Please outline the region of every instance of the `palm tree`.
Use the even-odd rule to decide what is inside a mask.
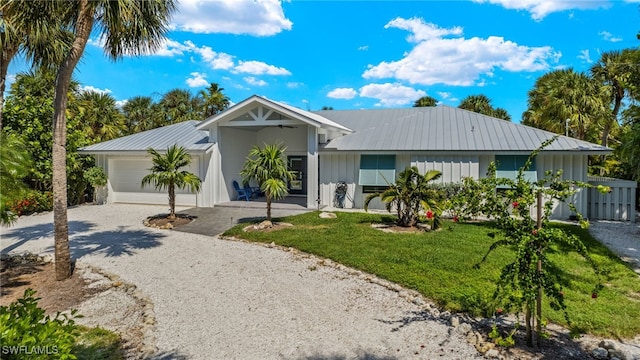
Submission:
[[[437,105],[438,101],[438,100],[430,96],[424,96],[415,101],[413,107],[432,107]]]
[[[189,120],[200,119],[202,116],[199,109],[200,101],[197,97],[193,97],[188,90],[180,89],[176,88],[164,94],[158,103],[162,117],[164,117],[164,121],[161,125],[173,124]]]
[[[151,173],[142,178],[141,187],[151,184],[158,190],[168,189],[170,212],[169,219],[175,219],[175,201],[176,197],[175,192],[176,187],[182,189],[189,187],[191,192],[199,192],[202,181],[194,174],[186,171],[180,171],[181,168],[188,166],[191,162],[191,157],[182,146],[173,145],[169,147],[164,155],[151,148],[147,150],[152,156],[153,167],[150,169]]]
[[[414,226],[418,223],[420,212],[431,212],[433,230],[437,229],[440,225],[439,219],[442,209],[441,202],[442,196],[437,190],[430,186],[429,182],[438,179],[443,174],[437,170],[430,170],[424,175],[420,174],[418,168],[414,166],[404,170],[398,174],[398,178],[395,183],[390,184],[388,188],[381,192],[370,194],[365,200],[364,209],[367,210],[370,202],[376,198],[380,198],[386,205],[387,210],[390,212],[394,207],[398,217],[397,221],[398,225],[407,227]]]
[[[498,107],[499,108],[495,108],[493,112],[493,117],[509,121],[511,121],[511,117],[509,113],[508,113],[506,109]]]
[[[230,99],[225,95],[223,93],[224,88],[220,87],[217,83],[211,83],[209,87],[205,90],[200,90],[199,95],[202,99],[203,110],[202,114],[205,119],[220,112],[228,108],[230,104]]]
[[[113,139],[122,135],[125,130],[124,117],[117,107],[115,98],[109,94],[92,91],[88,91],[80,94],[78,98],[78,103],[80,119],[80,123],[83,127],[84,132],[90,138],[92,142],[99,142]]]
[[[58,65],[62,60],[70,45],[70,34],[62,27],[60,14],[56,5],[49,1],[9,0],[0,2],[0,129],[2,129],[2,119],[6,78],[9,64],[17,54],[22,54],[37,67],[49,67]]]
[[[620,111],[623,100],[630,90],[632,78],[637,78],[639,71],[637,67],[637,63],[638,51],[634,49],[626,49],[622,51],[616,50],[602,53],[598,62],[591,67],[590,71],[593,78],[605,87],[606,92],[610,95],[611,110],[609,115],[603,122],[603,127],[601,137],[601,145],[607,146],[610,133],[613,127],[618,125],[618,115]]]
[[[151,97],[143,96],[135,96],[137,97],[130,98],[122,108],[124,114],[128,134],[132,134],[153,129],[159,125],[154,121],[158,117],[154,114],[153,107],[154,103]]]
[[[28,155],[26,148],[21,140],[4,132],[0,133],[0,162],[0,197],[0,225],[9,225],[15,221],[16,217],[7,206],[7,203],[14,198],[18,197],[26,187],[22,180],[28,173],[31,161]]]
[[[105,52],[112,59],[116,59],[126,54],[137,55],[155,50],[162,44],[169,27],[171,15],[175,9],[175,0],[120,0],[116,1],[102,0],[98,1],[79,0],[71,2],[42,2],[54,4],[64,16],[59,17],[65,20],[65,25],[73,31],[73,41],[58,69],[55,89],[53,127],[53,176],[55,256],[56,280],[67,279],[71,274],[71,262],[69,249],[67,207],[66,150],[66,124],[67,94],[75,68],[83,54],[87,42],[95,27],[96,31],[93,35],[99,35],[104,41]]]
[[[478,95],[470,95],[462,99],[458,107],[459,108],[490,116],[492,116],[493,112],[493,107],[491,104],[491,99],[482,93]]]
[[[528,109],[523,115],[523,124],[551,131],[560,134],[564,134],[567,126],[565,120],[569,119],[569,126],[573,131],[573,136],[582,140],[591,140],[596,136],[597,126],[606,110],[605,94],[600,86],[593,79],[583,72],[576,72],[570,69],[556,70],[548,73],[539,78],[536,82],[533,89],[528,93]]]
[[[271,208],[272,200],[284,198],[288,195],[288,182],[294,180],[294,173],[288,170],[285,155],[286,147],[280,144],[265,144],[262,149],[258,146],[254,146],[250,151],[242,169],[240,174],[245,184],[253,180],[257,182],[264,193],[266,197],[267,207],[267,220],[271,222]]]

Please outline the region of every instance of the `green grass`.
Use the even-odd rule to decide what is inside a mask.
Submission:
[[[98,360],[120,360],[124,359],[124,354],[121,347],[121,340],[119,335],[108,330],[98,327],[92,328],[80,326],[80,334],[77,339],[74,349],[74,353],[79,360],[85,359]]]
[[[317,212],[278,219],[297,226],[273,232],[242,232],[245,224],[234,227],[223,234],[257,242],[272,243],[302,250],[378,276],[418,291],[448,311],[463,312],[476,316],[488,316],[494,313],[493,294],[502,266],[513,260],[514,254],[510,249],[500,248],[493,252],[478,270],[474,267],[486,253],[493,240],[487,234],[494,229],[491,223],[466,224],[445,222],[441,231],[418,234],[389,234],[370,228],[371,222],[394,221],[390,216],[364,213],[337,213],[337,219],[319,219]],[[640,282],[640,278],[605,247],[591,237],[587,231],[575,226],[559,224],[557,226],[577,234],[587,246],[592,257],[605,273],[600,279],[604,286],[596,300],[590,297],[598,279],[587,263],[576,253],[568,249],[552,248],[549,256],[561,269],[566,302],[573,329],[597,335],[630,338],[640,333]],[[542,314],[551,322],[567,325],[563,314],[546,306]]]

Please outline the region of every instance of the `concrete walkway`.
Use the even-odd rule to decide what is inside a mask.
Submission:
[[[189,224],[178,227],[174,230],[190,233],[212,236],[218,235],[223,232],[239,223],[258,221],[266,218],[266,204],[258,202],[247,202],[237,201],[221,205],[214,208],[192,208],[180,211],[177,213],[191,216],[196,219]],[[277,218],[311,211],[298,205],[284,204],[272,204],[272,218]]]

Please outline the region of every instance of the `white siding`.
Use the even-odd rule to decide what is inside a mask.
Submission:
[[[265,144],[272,144],[279,143],[284,144],[287,148],[286,153],[289,155],[307,155],[307,125],[302,123],[292,128],[285,127],[281,128],[277,127],[267,127],[257,132],[256,141],[251,145],[256,144],[261,147]]]
[[[435,182],[444,183],[460,182],[463,177],[471,177],[477,179],[479,176],[480,162],[478,156],[444,155],[411,155],[411,166],[416,166],[422,175],[430,170],[437,170],[442,172],[442,176]]]
[[[168,204],[168,194],[167,190],[162,190],[156,191],[154,187],[150,186],[141,187],[141,182],[143,177],[151,172],[148,170],[153,166],[150,157],[109,157],[108,162],[107,170],[109,181],[109,202],[116,203]],[[176,189],[176,205],[183,206],[197,206],[197,195],[192,193],[187,189]],[[192,165],[184,169],[199,176],[200,170],[199,157],[193,157]]]
[[[559,154],[555,155],[541,153],[536,159],[536,167],[538,179],[544,178],[545,172],[550,170],[554,172],[562,170],[562,179],[587,182],[587,171],[588,159],[586,155],[563,155]],[[579,189],[578,192],[565,201],[568,203],[574,203],[577,209],[583,216],[587,216],[587,189]],[[556,219],[566,219],[574,215],[565,203],[556,202],[553,209],[552,217]]]
[[[357,183],[360,158],[360,154],[320,154],[319,158],[320,172],[320,195],[321,205],[332,207],[334,198],[336,183],[340,181],[346,182],[348,187],[347,194],[345,201],[345,208],[362,207],[362,192],[361,187],[356,185]],[[355,205],[359,202],[360,206]]]
[[[236,199],[237,195],[232,184],[233,180],[241,182],[240,172],[243,166],[251,147],[256,144],[256,131],[243,130],[236,128],[220,127],[219,145],[220,157],[220,173],[213,176],[217,175],[219,192],[215,197],[216,203],[227,202]]]

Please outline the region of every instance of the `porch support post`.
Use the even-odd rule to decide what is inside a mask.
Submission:
[[[209,195],[208,197],[210,202],[209,206],[213,207],[220,202],[220,187],[224,185],[220,184],[223,180],[221,165],[221,158],[219,142],[219,127],[217,124],[213,124],[209,130],[209,142],[214,144],[213,145],[211,156],[211,161],[207,177],[209,179],[210,188],[208,189]]]
[[[318,183],[319,179],[318,174],[318,147],[317,128],[313,126],[307,126],[308,131],[307,142],[308,151],[307,149],[307,208],[317,208],[318,204],[317,200],[319,196],[318,189]]]

